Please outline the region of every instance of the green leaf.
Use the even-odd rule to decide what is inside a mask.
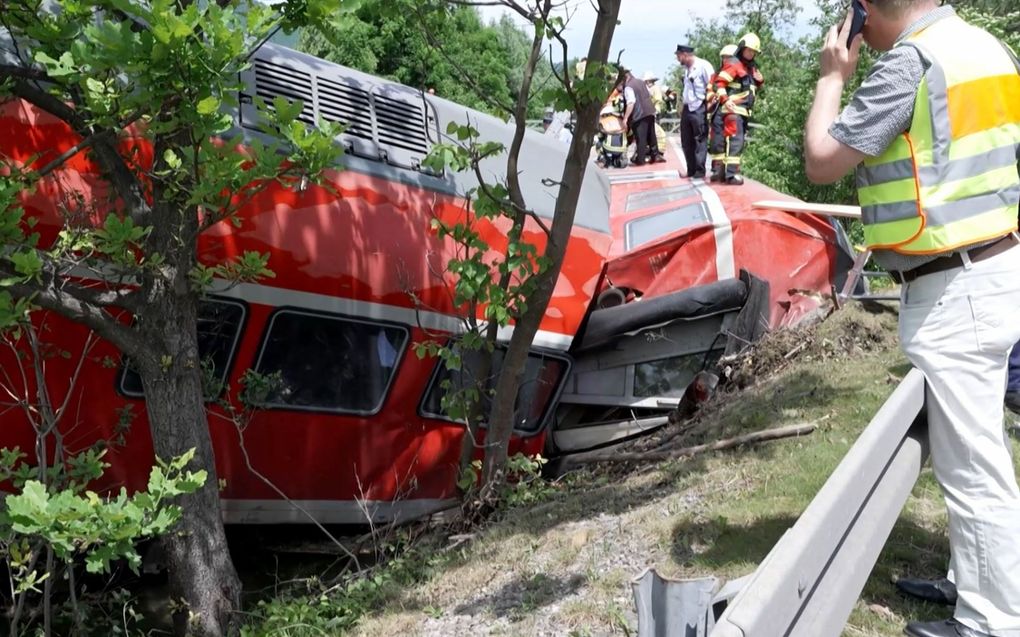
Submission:
[[[59,77],[63,77],[75,72],[74,61],[72,54],[68,51],[63,52],[59,59],[54,59],[43,51],[37,51],[34,57],[35,61],[45,67],[47,74],[55,78]]]
[[[197,112],[202,115],[208,115],[216,112],[219,108],[221,103],[219,98],[211,95],[199,101],[196,107]]]

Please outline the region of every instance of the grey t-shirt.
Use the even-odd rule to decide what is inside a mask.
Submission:
[[[839,117],[829,130],[831,137],[871,157],[879,156],[900,135],[909,129],[912,121],[914,104],[918,88],[927,70],[927,64],[916,48],[909,46],[896,46],[881,56]],[[888,270],[908,271],[945,255],[908,256],[888,250],[876,250],[872,256],[878,264]],[[942,6],[928,13],[905,29],[897,39],[897,43],[912,34],[956,13],[951,6]]]

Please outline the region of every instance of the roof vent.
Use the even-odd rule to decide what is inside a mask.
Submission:
[[[273,101],[275,97],[282,97],[292,102],[299,100],[303,101],[303,109],[296,119],[313,126],[315,122],[312,87],[310,74],[294,68],[275,64],[263,59],[255,59],[255,91],[257,96],[265,100],[269,109],[273,110]]]

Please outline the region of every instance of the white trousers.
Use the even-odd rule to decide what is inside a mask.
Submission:
[[[952,571],[959,595],[954,617],[965,626],[998,637],[1020,637],[1020,496],[1011,455],[1011,448],[1003,427],[1007,362],[1010,349],[1020,338],[1020,246],[994,257],[956,269],[925,275],[902,287],[899,327],[901,345],[909,360],[926,375],[929,437],[933,470],[944,494],[948,511]]]

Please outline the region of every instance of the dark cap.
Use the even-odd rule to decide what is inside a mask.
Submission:
[[[682,44],[678,44],[676,49],[676,53],[693,53],[694,49],[690,46]]]

